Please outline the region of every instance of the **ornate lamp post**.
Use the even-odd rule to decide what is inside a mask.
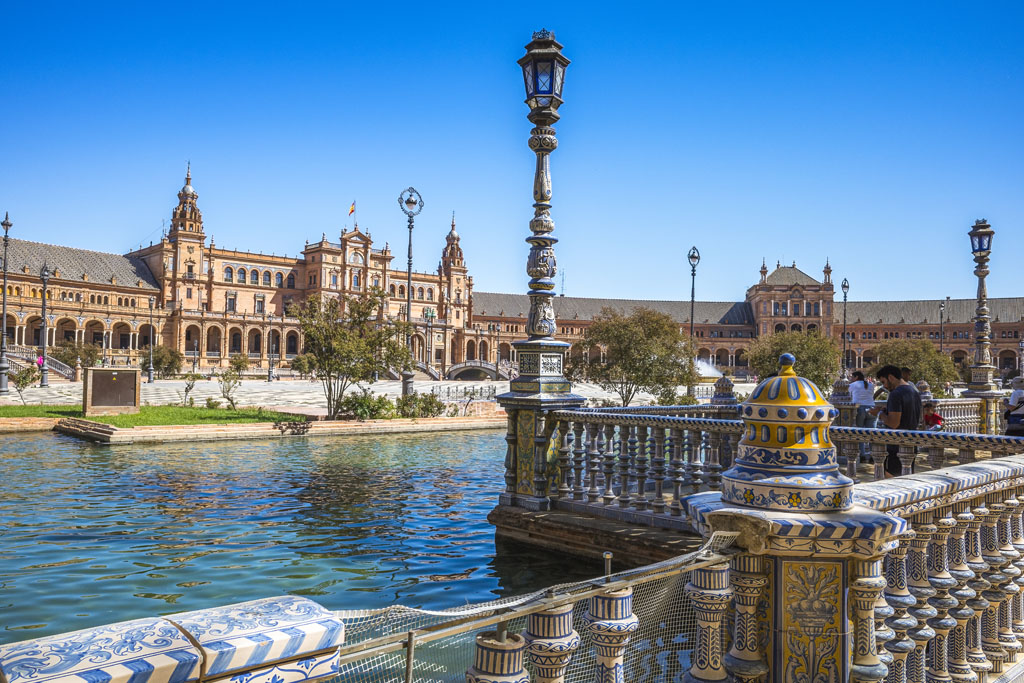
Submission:
[[[154,381],[153,348],[155,341],[155,329],[153,323],[153,312],[155,304],[155,297],[149,297],[150,325],[149,354],[149,362],[147,370],[148,383],[152,384]]]
[[[526,327],[528,339],[514,342],[519,362],[519,375],[510,382],[510,391],[497,397],[509,416],[510,434],[506,437],[509,443],[518,442],[521,459],[525,451],[533,455],[518,481],[509,483],[502,497],[503,504],[515,504],[531,509],[548,509],[546,459],[548,445],[545,428],[548,411],[582,405],[585,399],[572,393],[570,382],[563,376],[564,358],[571,344],[553,339],[557,329],[553,304],[557,268],[554,247],[558,240],[551,235],[556,226],[550,214],[552,193],[549,156],[558,147],[554,124],[558,121],[565,73],[569,60],[563,56],[553,33],[543,29],[534,33],[525,56],[518,61],[523,73],[530,122],[534,124],[528,144],[536,156],[533,191],[534,215],[529,225],[532,234],[525,240],[530,246],[526,270],[530,277],[529,288],[530,307]]]
[[[197,372],[198,356],[199,350],[199,342],[198,338],[193,339],[193,363],[192,372],[195,373]]]
[[[5,218],[0,224],[4,229],[3,242],[3,278],[2,295],[2,314],[0,314],[0,395],[9,394],[8,375],[10,368],[7,357],[6,346],[7,324],[7,300],[8,244],[9,240],[8,235],[9,229],[13,226],[6,211]]]
[[[424,204],[421,196],[415,188],[409,187],[400,194],[398,201],[401,210],[407,215],[409,236],[408,241],[407,286],[406,319],[411,329],[412,279],[412,268],[413,262],[412,239],[414,224],[414,217],[420,213]],[[402,396],[413,394],[413,378],[415,373],[411,369],[407,369],[402,372]],[[411,333],[406,336],[411,358],[412,350],[412,337]]]
[[[985,279],[989,272],[988,265],[994,231],[985,219],[977,219],[968,234],[974,259],[976,265],[974,273],[978,279],[976,312],[974,328],[975,336],[975,349],[974,362],[971,366],[971,378],[964,396],[982,398],[985,405],[982,428],[983,432],[991,434],[997,431],[996,421],[999,392],[994,380],[995,367],[991,364],[991,330]]]
[[[436,316],[436,311],[432,308],[426,308],[424,311],[424,317],[426,318],[427,334],[426,363],[427,367],[432,367],[433,362],[432,355],[432,323]]]
[[[694,337],[695,307],[695,282],[696,268],[700,261],[700,253],[696,246],[692,246],[688,253],[687,258],[691,268],[691,297],[690,318],[689,335],[691,343],[695,344]],[[691,383],[687,388],[688,395],[693,395],[694,388]]]
[[[940,302],[940,339],[939,337],[940,345],[940,354],[944,352],[944,324],[946,305],[946,301],[942,301],[944,302]],[[948,302],[949,297],[947,297]]]
[[[848,279],[844,278],[841,284],[841,289],[843,293],[843,362],[842,366],[844,371],[845,376],[849,369],[849,365],[847,351],[848,340],[847,329],[847,302],[850,285]]]
[[[273,379],[273,315],[268,314],[269,325],[267,335],[267,352],[268,364],[267,381],[272,383]]]
[[[42,310],[41,331],[42,353],[42,359],[40,387],[48,387],[48,373],[47,344],[48,330],[46,306],[48,281],[50,277],[50,272],[47,264],[44,262],[40,275],[42,283]]]

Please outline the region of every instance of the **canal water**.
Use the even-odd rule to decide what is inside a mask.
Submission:
[[[485,520],[503,486],[504,439],[499,431],[436,434],[185,443],[105,447],[50,433],[0,437],[0,644],[134,618],[192,610],[282,594],[305,595],[331,609],[371,609],[396,604],[434,609],[493,599],[601,573],[599,565],[513,543],[495,543],[494,530]]]

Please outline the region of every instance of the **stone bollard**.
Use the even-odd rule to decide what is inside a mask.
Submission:
[[[74,369],[72,381],[77,382],[81,381],[82,366],[80,357],[76,357],[76,363]]]
[[[509,634],[500,640],[497,631],[486,631],[477,634],[474,664],[466,672],[466,683],[529,683],[529,677],[524,666],[524,652],[526,648],[526,642],[523,636],[516,634]]]
[[[624,683],[624,655],[625,647],[631,636],[639,628],[639,621],[632,611],[633,589],[627,588],[594,596],[590,600],[589,607],[584,619],[588,622],[597,660],[596,680],[600,683]]]
[[[569,663],[580,644],[580,637],[572,627],[573,605],[569,604],[549,610],[528,615],[526,630],[522,634],[527,644],[530,660],[534,667],[537,683],[562,683]]]

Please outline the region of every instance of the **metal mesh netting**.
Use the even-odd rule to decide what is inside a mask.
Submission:
[[[394,683],[407,681],[407,649],[401,646],[388,652],[373,653],[378,646],[416,630],[411,680],[449,683],[464,682],[466,669],[473,663],[476,634],[495,628],[493,617],[509,611],[518,612],[503,622],[509,633],[521,633],[526,627],[526,612],[547,609],[540,600],[587,593],[607,583],[633,586],[633,610],[639,621],[639,628],[625,647],[624,664],[626,679],[633,682],[677,681],[688,671],[696,637],[696,618],[685,589],[693,566],[705,564],[732,543],[736,534],[716,534],[701,550],[655,564],[587,581],[557,585],[541,591],[440,611],[432,611],[395,606],[379,610],[337,612],[346,625],[345,650],[350,652],[354,645],[365,652],[343,656],[339,674],[331,683]],[[595,657],[585,617],[589,600],[584,596],[574,603],[573,624],[582,641],[566,672],[566,681],[595,681]],[[440,630],[455,632],[430,640],[431,633]],[[529,657],[525,657],[527,670],[532,672]],[[536,609],[530,609],[529,603],[537,603]]]

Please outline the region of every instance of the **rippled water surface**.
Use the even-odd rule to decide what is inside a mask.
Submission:
[[[370,609],[395,603],[435,608],[486,600],[599,573],[599,566],[515,544],[495,544],[493,528],[485,521],[503,483],[504,440],[500,432],[272,440],[234,442],[104,447],[49,433],[0,438],[0,643],[140,617],[178,612],[286,593],[308,596],[331,609]]]

